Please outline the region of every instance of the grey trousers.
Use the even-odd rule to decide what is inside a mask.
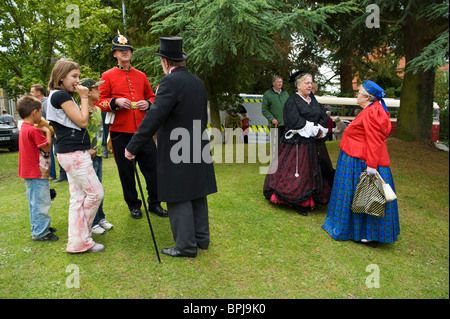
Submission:
[[[181,252],[188,253],[196,253],[198,248],[207,249],[210,242],[210,237],[207,198],[205,197],[193,200],[180,202],[167,202],[168,213],[174,240],[176,244],[176,248]]]

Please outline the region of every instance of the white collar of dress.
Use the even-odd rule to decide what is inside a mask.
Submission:
[[[310,104],[311,100],[311,98],[309,96],[306,98],[299,93],[297,91],[296,94],[298,94],[303,100],[309,104]]]

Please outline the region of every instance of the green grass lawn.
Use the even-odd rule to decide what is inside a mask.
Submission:
[[[326,216],[326,207],[318,207],[305,218],[289,207],[273,205],[264,199],[262,191],[265,176],[259,173],[260,164],[215,164],[215,170],[219,192],[208,197],[210,216],[211,244],[208,250],[200,250],[197,258],[172,258],[161,254],[162,263],[158,263],[146,218],[135,220],[130,217],[123,197],[116,166],[113,157],[103,160],[104,212],[114,228],[102,235],[93,235],[94,240],[106,246],[105,250],[98,253],[70,254],[66,252],[69,193],[67,182],[49,185],[57,190],[57,197],[52,203],[50,214],[60,240],[56,242],[35,242],[31,240],[29,216],[24,181],[17,177],[18,154],[0,150],[0,298],[87,298],[224,299],[251,298],[260,299],[336,298],[340,299],[391,298],[449,298],[449,154],[418,142],[409,144],[390,137],[388,144],[393,174],[398,197],[400,224],[400,239],[392,244],[381,244],[375,249],[352,242],[336,242],[320,228]],[[168,219],[150,215],[159,250],[174,245]],[[376,265],[379,271],[380,288],[368,288],[366,278],[374,273],[366,270],[369,265]],[[338,142],[326,142],[334,166],[339,152]],[[73,287],[73,278],[76,274],[71,266],[79,271],[79,287]]]

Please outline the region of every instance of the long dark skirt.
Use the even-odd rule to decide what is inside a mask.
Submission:
[[[323,205],[329,202],[334,173],[327,149],[323,140],[315,140],[306,143],[290,144],[286,143],[282,143],[278,154],[278,161],[273,161],[270,165],[276,165],[277,169],[275,173],[266,175],[263,191],[265,198],[275,203],[280,203],[290,205],[295,208],[306,207],[314,208],[318,204]]]

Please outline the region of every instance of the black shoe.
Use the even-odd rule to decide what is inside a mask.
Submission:
[[[176,247],[171,247],[169,248],[164,248],[160,251],[164,254],[168,255],[172,257],[196,257],[197,253],[183,253],[179,251]]]
[[[138,208],[131,210],[131,212],[130,213],[132,218],[137,219],[141,219],[142,217],[142,213],[140,209]]]
[[[40,238],[38,238],[32,239],[35,241],[56,241],[60,238],[59,237],[55,235],[51,232],[46,235]]]
[[[50,189],[50,195],[52,201],[56,196],[57,194],[55,189]]]
[[[362,241],[358,242],[364,245],[369,247],[376,248],[378,246],[378,242],[376,241],[371,240],[373,241],[369,241],[365,242]]]
[[[197,248],[204,250],[207,250],[208,249],[208,245],[199,245],[197,242]]]
[[[308,215],[307,211],[303,210],[302,208],[298,208],[297,211],[297,213],[301,215],[306,216]]]
[[[157,207],[150,208],[148,209],[152,212],[161,217],[168,217],[168,212],[165,210],[160,206],[155,206]]]
[[[53,181],[53,183],[59,183],[65,181],[67,181],[67,178],[61,178],[61,175],[58,179]]]
[[[48,229],[51,233],[55,233],[57,230],[57,229],[53,227],[49,227]]]

